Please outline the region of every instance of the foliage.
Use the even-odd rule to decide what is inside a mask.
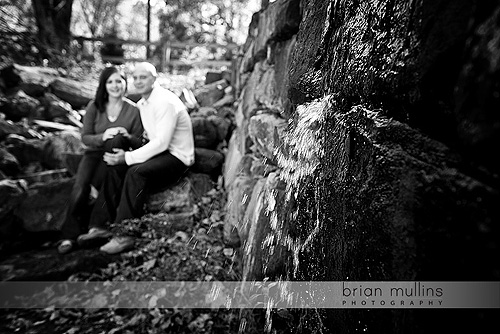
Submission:
[[[117,22],[121,21],[122,16],[118,9],[122,0],[76,0],[74,8],[74,16],[72,24],[73,33],[78,25],[89,32],[91,36],[95,37],[99,36],[103,36],[108,33],[117,29]]]
[[[234,1],[220,0],[211,1],[201,0],[196,1],[182,0],[174,2],[170,1],[166,1],[166,7],[160,15],[160,31],[162,38],[171,41],[190,41],[200,43],[233,43],[237,41],[237,34],[247,34],[241,31],[244,16],[250,14],[246,8],[249,2],[248,0],[238,0]]]

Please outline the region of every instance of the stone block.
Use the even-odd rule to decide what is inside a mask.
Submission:
[[[213,179],[217,179],[218,176],[222,174],[222,167],[224,163],[224,155],[218,151],[201,148],[195,148],[195,161],[194,165],[190,167],[190,170],[195,173],[203,173],[209,175]]]
[[[67,207],[67,203],[74,181],[73,177],[44,183],[36,183],[29,186],[25,196],[21,203],[15,208],[14,213],[22,222],[23,229],[30,232],[51,231],[55,231],[60,230],[64,219],[64,212]]]
[[[224,239],[227,245],[234,247],[241,247],[241,240],[246,240],[247,234],[244,230],[244,216],[250,201],[255,184],[257,180],[247,175],[239,175],[227,189],[227,198],[226,213],[224,221]]]
[[[264,113],[262,114],[253,116],[250,120],[248,128],[249,137],[251,138],[258,152],[272,161],[276,162],[276,150],[282,145],[284,133],[287,125],[287,121],[273,114]]]
[[[184,177],[175,184],[162,191],[150,195],[146,205],[146,210],[153,213],[160,212],[173,213],[184,212],[188,212],[192,211],[192,207],[208,191],[213,188],[213,181],[205,174],[190,173],[185,177]]]

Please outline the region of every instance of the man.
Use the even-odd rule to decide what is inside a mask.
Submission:
[[[106,228],[108,223],[112,221],[118,223],[127,218],[136,218],[142,216],[144,203],[148,194],[153,190],[162,188],[177,181],[194,162],[194,141],[190,117],[183,102],[173,93],[159,86],[156,81],[158,75],[155,68],[151,63],[144,62],[136,65],[133,74],[134,84],[138,92],[142,97],[137,103],[148,142],[140,148],[126,152],[121,149],[113,149],[114,153],[106,153],[103,160],[108,164],[107,173],[90,218],[89,232],[78,237],[79,246],[85,247],[100,246],[110,238],[111,234]],[[126,237],[114,237],[108,243],[101,247],[101,251],[113,254],[131,248],[133,244],[133,239]]]

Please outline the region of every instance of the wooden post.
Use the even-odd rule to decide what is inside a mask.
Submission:
[[[150,0],[148,0],[147,7],[147,42],[150,42],[151,28],[151,4]],[[149,60],[151,56],[150,53],[150,44],[146,45],[146,59]]]

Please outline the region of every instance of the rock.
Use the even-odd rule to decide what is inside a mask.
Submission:
[[[255,39],[254,55],[261,53],[267,53],[267,46],[271,43],[286,40],[290,38],[298,32],[302,17],[302,10],[300,1],[277,1],[270,4],[266,9],[266,10],[259,13],[258,28],[258,34]]]
[[[211,149],[215,149],[219,143],[218,136],[218,130],[216,125],[212,122],[206,118],[202,117],[192,117],[191,119],[192,123],[195,147]]]
[[[0,111],[6,115],[6,118],[11,120],[15,122],[20,120],[23,118],[29,118],[40,117],[40,102],[36,99],[28,95],[21,90],[19,90],[15,93],[5,98],[1,98],[0,103]]]
[[[282,145],[281,139],[285,130],[287,125],[287,121],[273,114],[263,113],[265,114],[256,115],[251,118],[248,126],[249,136],[254,143],[259,153],[276,163],[276,149]]]
[[[196,147],[195,150],[195,164],[189,169],[195,173],[203,173],[209,175],[213,181],[222,173],[222,168],[224,161],[224,155],[218,151],[201,148]]]
[[[231,122],[229,119],[221,117],[218,115],[212,115],[207,117],[207,121],[211,122],[216,128],[217,139],[218,143],[220,143],[225,140],[228,136],[228,133],[231,126]]]
[[[81,82],[65,78],[58,78],[52,82],[49,86],[51,92],[58,97],[67,102],[76,110],[84,107],[95,97],[95,93],[97,88],[97,83],[93,81],[85,82]]]
[[[192,122],[194,138],[195,142],[195,147],[211,149],[216,149],[218,145],[226,139],[231,125],[231,121],[226,118],[223,118],[217,115],[213,115],[206,117],[191,117]]]
[[[0,71],[0,76],[3,80],[7,89],[19,88],[26,92],[29,96],[37,97],[42,96],[47,89],[50,83],[61,75],[57,69],[45,67],[28,66],[24,66],[16,64],[13,64]]]
[[[255,158],[254,160],[253,158],[251,165],[250,170],[248,174],[253,176],[254,177],[267,177],[270,173],[275,172],[280,169],[279,168],[279,167],[275,165],[268,163],[270,162],[267,158],[261,159]]]
[[[207,175],[203,174],[190,173],[175,184],[162,191],[150,195],[146,205],[146,211],[155,213],[160,211],[169,213],[174,212],[189,212],[192,210],[192,206],[209,190],[213,188],[213,183]]]
[[[221,71],[216,71],[218,72],[212,71],[207,71],[205,78],[205,85],[207,85],[212,83],[223,79],[223,72]]]
[[[274,278],[284,274],[287,259],[291,257],[291,253],[286,244],[286,240],[282,239],[286,233],[288,228],[285,224],[289,209],[285,202],[286,191],[284,183],[280,181],[277,173],[272,173],[265,179],[261,179],[255,184],[250,201],[246,210],[241,228],[239,229],[244,251],[247,256],[244,257],[243,274],[243,280],[260,280],[266,277]]]
[[[14,209],[14,215],[19,218],[22,222],[24,230],[32,232],[49,231],[58,231],[62,226],[64,218],[64,212],[67,206],[70,192],[74,183],[74,178],[68,178],[64,179],[60,179],[46,183],[36,183],[28,187],[28,189],[21,203]]]
[[[5,67],[0,70],[0,80],[1,78],[0,84],[1,82],[0,88],[5,91],[14,90],[12,89],[18,88],[18,87],[22,81],[22,80],[18,72],[17,72],[14,64]]]
[[[39,162],[43,160],[43,153],[45,144],[45,140],[41,139],[27,139],[21,136],[11,135],[5,140],[6,146],[9,152],[14,155],[21,165],[25,166],[33,162]]]
[[[191,117],[200,117],[205,118],[212,115],[217,115],[218,113],[216,108],[209,106],[206,107],[201,107],[196,111],[191,114]]]
[[[67,154],[76,154],[83,153],[84,147],[81,141],[81,137],[79,132],[71,131],[62,131],[56,135],[48,136],[45,140],[45,144],[43,148],[43,154],[41,162],[48,168],[53,169],[64,168]]]
[[[26,196],[27,183],[22,180],[15,180],[5,179],[0,181],[0,230],[4,239],[9,237],[5,228],[4,223],[6,226],[8,222],[12,220],[13,215],[13,211],[23,200]]]
[[[211,106],[225,95],[224,90],[230,84],[225,80],[223,79],[212,83],[208,85],[205,85],[197,89],[193,92],[197,101],[201,107],[206,106]]]
[[[41,183],[46,183],[54,181],[68,178],[68,171],[65,167],[61,169],[50,170],[22,175],[22,179],[26,181],[28,184]]]
[[[10,176],[14,176],[19,173],[21,168],[19,162],[16,157],[4,148],[0,146],[0,171],[1,171],[5,174]]]
[[[26,133],[26,130],[22,127],[15,124],[12,121],[6,120],[1,117],[0,118],[0,141],[4,140],[9,134],[17,134]]]
[[[184,88],[183,88],[181,92],[179,97],[181,100],[189,110],[193,110],[199,108],[199,105],[194,94],[190,89]]]
[[[225,94],[223,97],[211,105],[213,106],[213,107],[218,109],[224,106],[228,105],[232,105],[234,102],[234,96],[231,94]]]
[[[227,197],[226,213],[224,221],[224,240],[227,245],[233,247],[241,247],[242,237],[246,240],[247,236],[247,233],[243,231],[243,221],[246,210],[250,201],[255,184],[258,180],[246,175],[239,175],[227,189],[228,194]],[[243,232],[242,236],[239,235]]]
[[[488,19],[481,24],[474,33],[474,38],[466,49],[467,59],[460,72],[454,92],[453,114],[455,121],[458,125],[457,130],[460,141],[465,147],[467,154],[486,166],[494,173],[500,172],[500,163],[493,152],[500,141],[500,119],[496,112],[500,107],[500,100],[498,94],[498,78],[500,71],[497,52],[493,52],[492,48],[499,49],[498,43],[494,46],[494,41],[500,40],[500,31],[497,24],[500,18],[500,10],[498,6]]]
[[[241,129],[237,128],[234,132],[229,142],[228,152],[227,152],[223,170],[224,182],[226,188],[231,185],[231,184],[242,170],[241,161],[243,156],[246,152],[244,142],[244,137]]]
[[[5,281],[65,281],[72,275],[79,272],[96,273],[101,269],[105,267],[111,262],[116,260],[116,257],[108,255],[95,249],[91,250],[79,249],[73,252],[60,256],[54,248],[48,249],[37,249],[16,254],[0,262],[0,280]],[[37,239],[35,235],[31,238]]]
[[[45,121],[41,120],[33,120],[33,124],[38,128],[48,132],[58,132],[62,131],[75,132],[79,132],[79,127],[71,125],[63,124],[62,124],[58,122]]]
[[[73,110],[69,103],[62,100],[55,95],[51,93],[46,93],[40,100],[45,108],[44,113],[44,120],[51,121],[59,117],[67,117]]]

